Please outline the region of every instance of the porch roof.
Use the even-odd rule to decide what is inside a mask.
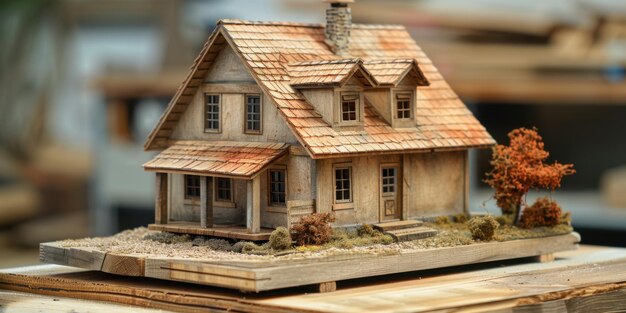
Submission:
[[[176,141],[150,161],[142,165],[146,171],[165,172],[177,172],[185,174],[208,175],[242,178],[252,178],[268,165],[282,156],[287,152],[289,145],[285,143],[214,141]]]

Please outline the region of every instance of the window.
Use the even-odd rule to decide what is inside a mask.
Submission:
[[[261,134],[261,98],[258,94],[256,95],[246,95],[245,97],[246,111],[245,109],[246,119],[245,132],[250,133]]]
[[[214,94],[205,94],[205,131],[210,132],[220,132],[220,95]]]
[[[216,181],[215,193],[216,201],[232,202],[232,179],[228,178],[216,177]]]
[[[335,170],[335,202],[338,203],[352,202],[351,197],[351,167],[336,167]]]
[[[200,197],[200,178],[199,176],[191,175],[186,175],[184,176],[185,184],[185,198],[188,199],[195,199]]]
[[[395,193],[396,183],[396,168],[392,167],[387,167],[389,168],[382,168],[382,193],[385,194],[391,193]]]
[[[409,93],[399,93],[401,94],[396,94],[396,98],[397,118],[400,119],[406,119],[411,118],[411,94]]]
[[[358,117],[359,95],[358,93],[353,93],[349,94],[341,94],[341,121],[357,121]]]
[[[283,169],[269,169],[269,201],[270,205],[285,205],[286,187],[286,171]]]

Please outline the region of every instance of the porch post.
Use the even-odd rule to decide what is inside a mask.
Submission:
[[[156,172],[156,179],[155,212],[155,224],[167,224],[168,220],[168,173],[162,173]]]
[[[246,226],[249,233],[260,233],[260,178],[258,175],[252,179],[247,181],[247,203]]]
[[[200,210],[200,215],[201,227],[206,228],[213,227],[213,215],[212,192],[212,177],[202,176],[200,178],[200,199],[201,203]]]

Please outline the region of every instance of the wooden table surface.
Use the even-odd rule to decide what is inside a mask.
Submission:
[[[34,311],[57,312],[150,312],[163,310],[189,312],[220,310],[263,312],[420,312],[443,311],[492,312],[589,312],[626,311],[626,249],[589,246],[582,246],[577,251],[558,253],[554,262],[538,263],[525,259],[489,263],[352,280],[338,283],[338,291],[329,293],[312,293],[305,287],[259,293],[242,293],[226,289],[144,278],[132,278],[54,265],[44,265],[0,270],[0,312],[29,312]]]

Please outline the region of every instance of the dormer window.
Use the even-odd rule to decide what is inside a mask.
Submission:
[[[412,117],[411,114],[411,104],[412,100],[411,93],[397,93],[395,97],[396,105],[396,117],[399,119],[409,119]]]
[[[358,113],[359,107],[359,103],[360,97],[358,93],[341,93],[341,118],[342,122],[349,122],[358,120],[359,112]]]

